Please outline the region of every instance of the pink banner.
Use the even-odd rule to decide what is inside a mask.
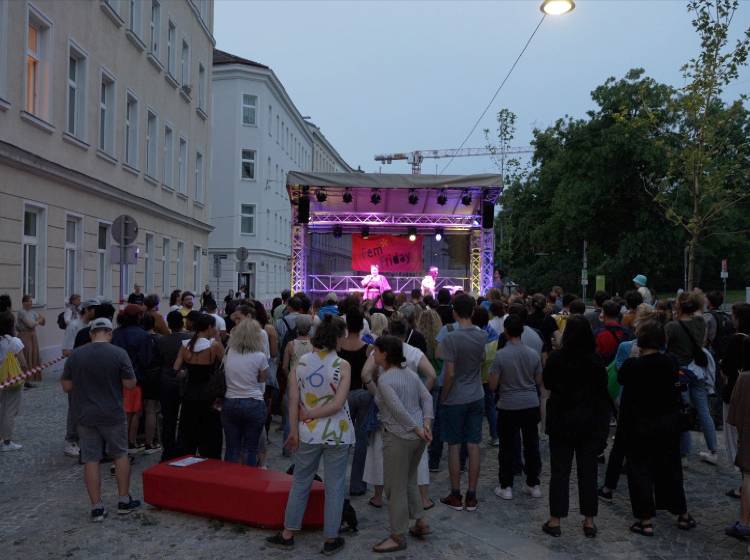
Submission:
[[[395,272],[399,273],[403,272],[418,273],[423,272],[423,239],[420,235],[413,243],[405,237],[391,236],[370,236],[365,240],[360,235],[352,234],[352,270],[357,271],[364,271],[369,272],[371,265],[377,264],[381,273]]]

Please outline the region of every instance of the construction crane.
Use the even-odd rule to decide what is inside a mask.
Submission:
[[[412,166],[412,174],[417,175],[421,174],[421,166],[425,158],[436,159],[442,158],[465,157],[484,156],[515,155],[533,153],[533,149],[529,147],[513,147],[501,153],[497,151],[486,148],[471,148],[432,150],[418,150],[410,152],[376,155],[374,160],[383,163],[390,164],[394,161],[398,161],[405,160]]]

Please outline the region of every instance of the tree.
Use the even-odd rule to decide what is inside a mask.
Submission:
[[[687,237],[688,263],[688,289],[692,289],[696,279],[696,258],[701,244],[712,236],[730,233],[725,226],[732,212],[750,198],[750,128],[747,111],[743,106],[744,96],[727,107],[720,97],[726,87],[738,78],[740,69],[747,64],[750,41],[750,27],[734,45],[728,44],[732,21],[739,6],[739,0],[690,0],[687,11],[694,13],[692,24],[700,38],[701,52],[681,69],[687,83],[671,100],[666,109],[671,118],[659,119],[648,109],[647,114],[655,141],[664,150],[668,164],[663,173],[643,169],[642,177],[644,185],[667,220],[683,229]],[[740,228],[736,233],[747,231]]]

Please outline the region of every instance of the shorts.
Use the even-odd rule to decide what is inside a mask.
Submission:
[[[146,375],[146,376],[142,384],[142,395],[144,400],[152,400],[156,401],[160,400],[160,394],[161,380],[159,375]]]
[[[84,426],[79,424],[77,427],[79,439],[80,454],[80,458],[83,463],[97,463],[103,458],[106,444],[106,454],[115,460],[128,454],[127,427],[127,422],[122,423],[105,426]]]
[[[481,443],[482,437],[482,424],[484,412],[484,398],[473,402],[455,405],[447,405],[441,404],[439,409],[440,419],[440,425],[444,442],[450,445],[454,445],[466,443],[475,444]]]
[[[142,389],[139,385],[131,389],[123,389],[123,397],[124,409],[126,413],[137,413],[141,412],[143,407],[142,398]]]

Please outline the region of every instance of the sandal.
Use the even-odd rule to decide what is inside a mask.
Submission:
[[[678,516],[678,529],[688,531],[696,527],[697,525],[696,521],[688,514],[684,516]]]
[[[372,497],[369,501],[368,499],[368,505],[369,505],[380,510],[383,506],[382,504],[378,504],[374,502]]]
[[[630,526],[630,531],[634,533],[649,537],[653,537],[654,535],[653,525],[650,523],[643,523],[638,521]]]
[[[556,538],[561,536],[561,526],[550,526],[548,521],[542,525],[542,531],[547,534],[551,536]]]
[[[594,538],[597,536],[598,530],[597,526],[594,523],[593,525],[589,527],[590,526],[583,525],[583,532],[586,538]]]
[[[390,553],[405,550],[407,547],[406,541],[403,537],[399,537],[391,535],[376,545],[372,547],[372,551],[376,553]],[[378,548],[385,544],[389,540],[393,540],[396,544],[395,546],[391,546],[386,548]]]
[[[430,500],[430,505],[425,507],[424,505],[423,507],[423,511],[427,511],[435,507],[435,502],[432,500]]]
[[[428,526],[420,526],[419,524],[415,524],[413,527],[409,528],[409,534],[413,537],[420,539],[424,539],[428,535],[432,533],[432,529]]]

